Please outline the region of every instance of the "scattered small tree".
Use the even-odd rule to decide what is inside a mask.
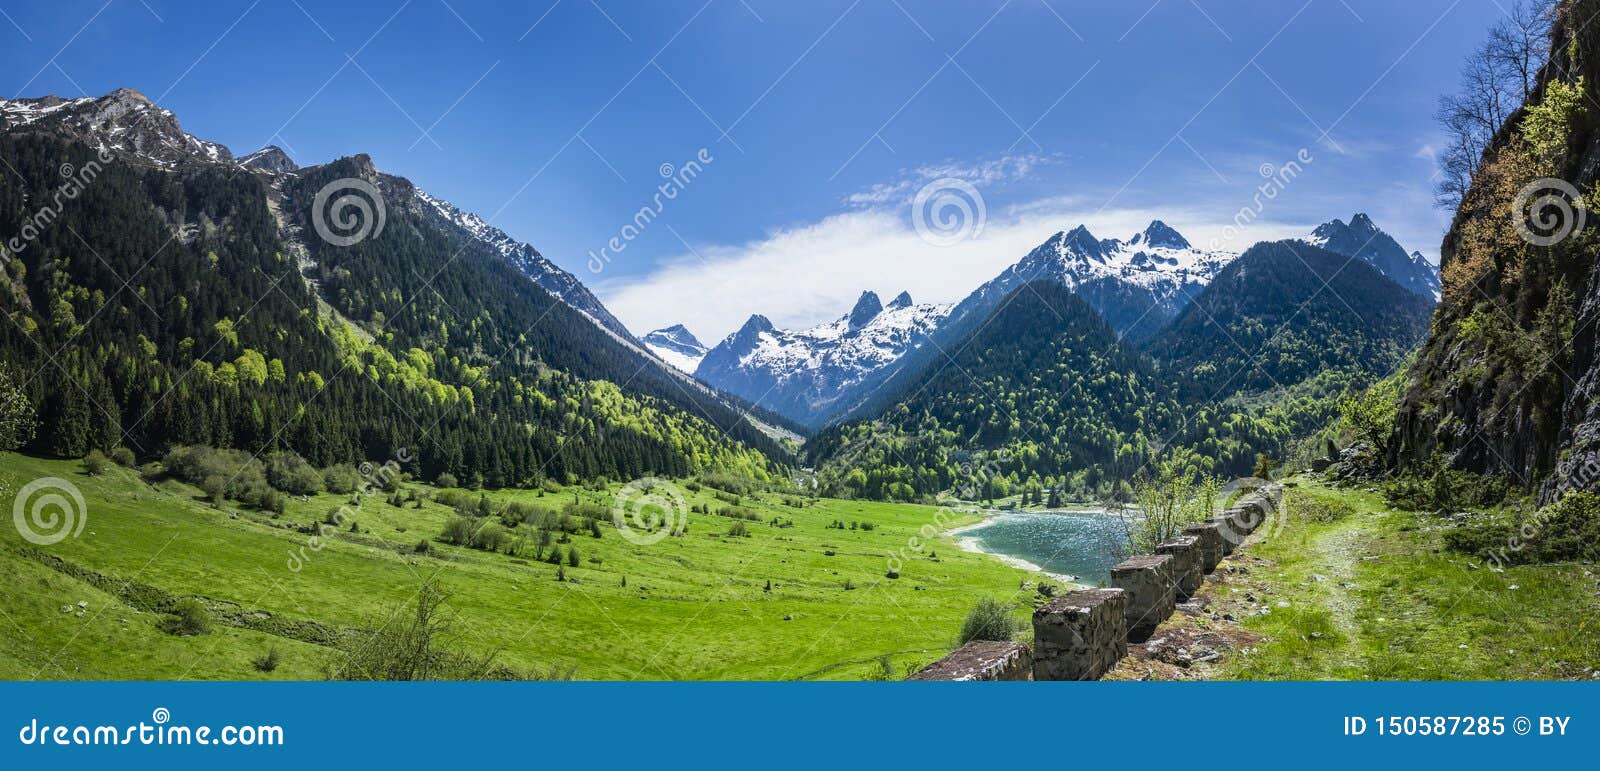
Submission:
[[[1010,642],[1020,628],[1020,624],[1012,617],[1010,607],[990,597],[982,597],[968,613],[962,624],[957,643],[963,645],[970,641],[977,640]]]
[[[162,624],[162,629],[170,634],[178,636],[194,636],[209,633],[211,626],[210,613],[204,604],[193,598],[184,598],[176,602],[169,616]]]

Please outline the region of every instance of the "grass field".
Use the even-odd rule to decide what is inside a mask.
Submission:
[[[1332,488],[1301,478],[1289,490],[1289,517],[1282,529],[1248,548],[1267,563],[1252,570],[1249,580],[1269,588],[1275,606],[1270,613],[1242,618],[1242,624],[1266,639],[1251,652],[1232,655],[1214,676],[1236,679],[1334,679],[1437,680],[1593,679],[1600,668],[1600,576],[1595,565],[1576,563],[1494,569],[1477,558],[1443,549],[1442,533],[1455,525],[1434,514],[1393,510],[1378,493],[1366,489]]]
[[[278,519],[231,505],[212,507],[195,488],[168,480],[153,487],[132,470],[115,466],[94,477],[77,462],[47,460],[0,453],[0,474],[12,493],[35,478],[56,477],[70,481],[84,495],[88,516],[81,534],[47,546],[32,545],[11,525],[0,531],[0,679],[320,679],[336,651],[316,641],[345,629],[377,626],[412,600],[424,579],[435,577],[446,587],[461,644],[530,676],[570,667],[580,679],[857,679],[869,676],[886,655],[902,673],[938,658],[951,649],[962,618],[980,595],[1012,599],[1023,581],[1038,578],[987,556],[963,552],[942,535],[919,549],[906,549],[909,539],[935,520],[933,507],[821,499],[798,509],[780,495],[754,493],[739,502],[762,516],[743,538],[726,535],[734,520],[713,514],[689,514],[687,533],[648,546],[631,543],[607,522],[598,540],[585,532],[571,538],[584,560],[557,582],[555,565],[434,543],[426,556],[412,552],[418,541],[438,536],[451,511],[433,501],[398,508],[371,496],[354,512],[361,533],[340,532],[316,551],[295,527],[319,521],[348,497],[331,495],[292,500]],[[183,638],[162,632],[163,614],[140,610],[133,596],[202,597],[216,620],[209,633]],[[492,501],[529,500],[553,508],[575,497],[610,509],[618,485],[606,490],[488,492]],[[268,674],[251,664],[273,647],[281,664]],[[889,553],[906,550],[897,579],[886,577]],[[717,503],[708,489],[684,492],[689,504]],[[789,528],[768,525],[772,517],[793,521]],[[850,522],[872,522],[873,530],[847,528]]]

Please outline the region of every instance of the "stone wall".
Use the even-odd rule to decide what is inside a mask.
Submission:
[[[1072,592],[1037,609],[1033,615],[1035,655],[1033,666],[1033,680],[1095,680],[1113,668],[1127,651],[1126,596],[1122,589],[1093,589]]]
[[[978,641],[974,640],[910,677],[911,680],[954,681],[1020,681],[1033,679],[1033,658],[1027,645],[1017,642]]]
[[[1101,677],[1126,655],[1128,642],[1141,642],[1175,611],[1176,600],[1193,596],[1201,586],[1204,574],[1212,572],[1225,555],[1232,554],[1248,535],[1274,519],[1282,503],[1283,488],[1272,483],[1247,493],[1227,511],[1207,522],[1186,528],[1183,535],[1158,545],[1156,554],[1131,557],[1111,569],[1112,588],[1079,590],[1055,599],[1034,611],[1034,649],[1020,643],[971,642],[912,676],[911,680],[1093,680]]]

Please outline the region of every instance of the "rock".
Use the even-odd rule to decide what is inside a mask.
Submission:
[[[1033,613],[1034,641],[1033,680],[1095,680],[1114,667],[1127,652],[1127,592],[1118,588],[1073,591],[1042,606]]]
[[[1324,582],[1328,580],[1326,576],[1320,575],[1322,574],[1313,573],[1311,577],[1313,582]]]
[[[1032,679],[1033,661],[1028,647],[1022,643],[973,640],[908,678],[914,681],[1016,681]]]
[[[1287,608],[1291,607],[1291,603],[1287,601],[1280,601],[1275,605],[1279,608]]]
[[[1160,623],[1164,621],[1174,612],[1177,582],[1173,574],[1173,558],[1170,554],[1135,556],[1111,567],[1111,585],[1126,592],[1126,616],[1129,640],[1135,642],[1140,642],[1148,638]]]
[[[60,609],[60,613],[69,613],[73,612],[72,606],[68,605],[63,605]]]

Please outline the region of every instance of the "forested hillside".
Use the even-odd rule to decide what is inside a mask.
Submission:
[[[0,230],[19,234],[45,210],[51,220],[6,260],[0,351],[41,420],[28,450],[70,457],[123,445],[148,458],[178,443],[296,451],[317,465],[390,458],[407,447],[428,479],[444,472],[497,487],[557,479],[688,474],[702,469],[765,477],[782,451],[730,407],[623,344],[529,281],[498,255],[422,206],[405,180],[378,174],[364,156],[277,177],[218,162],[191,162],[163,171],[119,157],[104,161],[83,143],[32,128],[0,134],[0,157],[12,171],[0,185]],[[340,177],[367,180],[383,191],[387,225],[365,240],[339,247],[313,235],[309,207],[321,186]],[[67,167],[99,171],[70,198],[56,195]]]
[[[898,402],[873,420],[850,422],[823,431],[807,446],[813,460],[827,462],[823,476],[828,488],[843,494],[904,499],[930,495],[981,476],[987,488],[971,491],[971,495],[1006,495],[1013,484],[1036,489],[1047,487],[1109,495],[1113,481],[1133,474],[1151,457],[1161,429],[1174,423],[1176,407],[1144,358],[1124,347],[1108,324],[1081,298],[1059,281],[1042,281],[1020,286],[951,360],[930,368],[901,394]]]

